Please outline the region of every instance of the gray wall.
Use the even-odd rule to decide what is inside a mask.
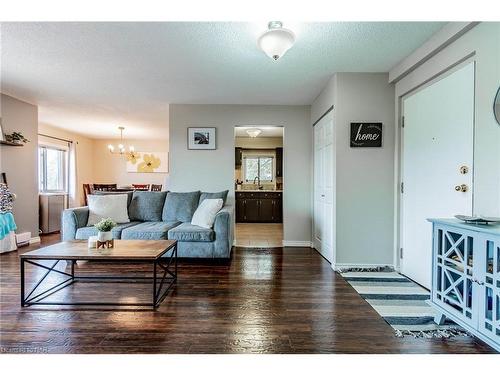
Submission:
[[[284,195],[283,199],[284,221],[284,240],[311,243],[311,190],[312,130],[310,124],[310,106],[270,106],[248,105],[193,105],[171,104],[170,109],[169,133],[170,151],[170,171],[167,188],[173,191],[190,191],[199,189],[207,191],[230,190],[229,203],[234,204],[234,127],[238,125],[261,125],[284,126]],[[187,150],[187,127],[217,127],[217,151]]]
[[[1,96],[1,111],[2,125],[4,133],[11,133],[14,131],[20,131],[30,142],[21,147],[0,146],[0,168],[2,172],[6,172],[8,183],[10,188],[17,196],[14,206],[14,215],[18,228],[17,233],[29,231],[32,237],[38,237],[38,188],[37,184],[38,180],[37,172],[38,112],[38,107],[18,100],[3,94]]]
[[[311,110],[313,122],[332,105],[334,105],[333,115],[336,142],[335,146],[336,162],[335,168],[336,178],[336,239],[336,266],[351,265],[378,265],[393,264],[394,206],[394,86],[388,83],[388,73],[336,73],[313,104]],[[383,148],[349,148],[350,122],[383,122]]]

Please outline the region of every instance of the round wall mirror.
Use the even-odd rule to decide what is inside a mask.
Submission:
[[[494,115],[497,122],[500,126],[500,86],[496,94],[493,106]]]

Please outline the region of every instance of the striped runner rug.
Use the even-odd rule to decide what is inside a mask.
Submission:
[[[453,322],[448,320],[442,325],[438,325],[434,322],[435,310],[425,302],[431,297],[429,291],[396,272],[342,272],[341,275],[375,310],[395,331],[397,336],[434,337],[468,336],[467,332]]]

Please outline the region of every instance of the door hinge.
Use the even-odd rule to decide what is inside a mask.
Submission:
[[[405,118],[403,115],[401,118],[401,127],[404,128],[405,124]]]
[[[403,259],[403,249],[401,246],[400,251],[400,255],[399,253],[400,257],[399,255],[400,259]]]
[[[402,181],[400,186],[401,194],[405,193],[404,192],[404,184]]]

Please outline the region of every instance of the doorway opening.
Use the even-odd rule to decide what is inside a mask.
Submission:
[[[261,248],[282,247],[283,239],[283,193],[284,189],[283,178],[283,161],[284,127],[257,125],[253,126],[235,126],[235,163],[234,167],[235,173],[235,216],[236,220],[235,237],[235,245],[241,247]]]

